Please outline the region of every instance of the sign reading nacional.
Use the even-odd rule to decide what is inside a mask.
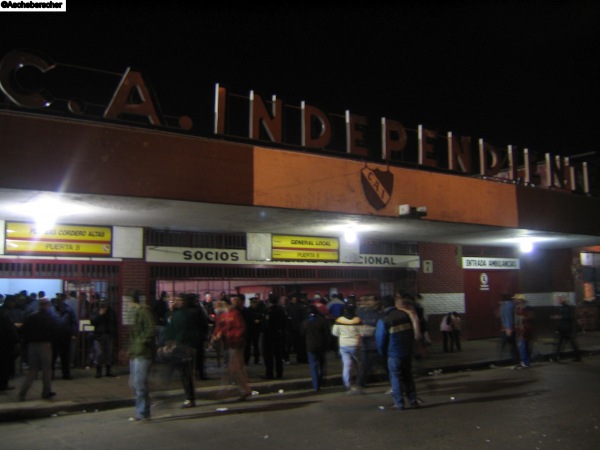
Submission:
[[[512,258],[490,258],[468,257],[462,257],[462,268],[465,269],[492,270],[520,270],[520,260]]]
[[[408,129],[399,121],[391,118],[371,118],[347,110],[342,114],[329,113],[304,101],[297,105],[288,105],[274,95],[267,99],[251,90],[247,95],[231,92],[217,83],[214,88],[213,121],[194,122],[195,118],[187,115],[173,116],[161,113],[158,100],[142,73],[127,68],[123,73],[112,73],[65,64],[57,63],[47,56],[33,51],[15,50],[3,56],[0,62],[0,93],[16,107],[62,116],[68,115],[94,120],[106,120],[135,126],[152,127],[173,132],[190,132],[200,135],[216,136],[288,148],[312,151],[381,163],[413,164],[417,167],[431,170],[442,169],[461,174],[479,175],[485,178],[498,178],[525,185],[533,185],[573,192],[590,193],[587,161],[575,164],[570,159],[548,153],[539,156],[525,148],[517,148],[510,145],[502,147],[467,136],[454,136],[451,131],[445,133],[419,125],[417,131]],[[367,169],[362,172],[363,185],[373,207],[380,210],[387,202],[393,181],[387,173]],[[31,90],[27,88],[32,71],[37,71],[41,80],[64,76],[62,91],[50,92],[58,87],[41,86]],[[110,101],[98,102],[81,98],[95,98],[105,90],[113,90]],[[74,92],[69,86],[85,86],[89,89]],[[68,75],[81,78],[78,83],[69,83]]]
[[[6,222],[5,233],[5,254],[32,255],[59,255],[82,256],[111,256],[112,248],[112,227],[105,227],[70,225],[56,225],[42,230],[36,228],[35,224],[16,222]]]
[[[331,267],[335,266],[346,267],[351,266],[360,267],[419,268],[420,262],[418,255],[382,255],[360,254],[360,262],[354,263],[345,262],[307,261],[259,261],[247,260],[245,250],[216,249],[210,248],[165,247],[146,246],[146,261],[154,263],[175,263],[223,265],[276,265],[323,266]]]

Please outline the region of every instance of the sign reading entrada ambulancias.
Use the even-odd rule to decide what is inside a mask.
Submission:
[[[527,149],[518,150],[509,145],[503,149],[479,139],[439,132],[419,126],[417,130],[410,130],[397,120],[386,118],[373,119],[347,111],[342,114],[332,114],[303,101],[298,105],[287,105],[276,96],[266,99],[251,90],[247,96],[229,92],[226,88],[217,84],[214,93],[214,120],[210,123],[194,123],[194,118],[186,115],[175,118],[161,113],[158,102],[141,73],[128,69],[119,74],[55,63],[48,57],[34,52],[17,50],[4,56],[0,62],[0,89],[8,101],[21,108],[62,115],[69,114],[87,119],[111,121],[207,136],[217,136],[227,139],[242,140],[266,145],[358,159],[368,162],[382,163],[501,179],[511,182],[589,194],[588,170],[586,161],[574,165],[569,159],[547,153],[541,159]],[[369,201],[374,208],[379,209],[385,205],[387,189],[391,187],[392,178],[378,169],[367,169],[361,173],[365,194],[372,197]],[[27,80],[32,71],[44,78],[51,74],[62,78],[60,95],[49,90],[47,86],[27,89]],[[75,93],[67,92],[72,84],[67,77],[79,77],[77,96],[81,96],[82,73],[86,73],[86,99],[75,99]],[[101,86],[96,82],[87,81],[87,75],[110,73],[110,81]],[[92,100],[100,88],[112,91],[112,99],[104,103]]]

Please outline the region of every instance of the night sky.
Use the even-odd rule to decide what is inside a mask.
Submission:
[[[180,1],[160,2],[100,2],[93,4],[70,0],[65,13],[4,13],[0,15],[0,57],[17,48],[37,49],[57,62],[119,73],[129,66],[142,72],[150,82],[164,112],[175,116],[185,114],[208,124],[211,120],[214,83],[221,83],[233,91],[247,95],[250,88],[267,97],[275,94],[289,104],[298,105],[303,100],[340,115],[347,109],[359,114],[396,119],[412,129],[419,124],[440,131],[481,138],[505,148],[508,144],[561,155],[579,154],[597,150],[600,116],[600,1],[440,1],[398,2],[397,6],[366,1],[362,5],[329,7],[293,2],[235,4],[221,1],[215,7]],[[76,71],[69,74],[83,99],[95,88],[97,95],[109,95],[100,84],[89,86],[90,78]]]

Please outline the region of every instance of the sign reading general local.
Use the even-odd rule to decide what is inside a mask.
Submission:
[[[42,230],[36,228],[35,224],[16,222],[6,222],[6,233],[5,250],[6,254],[43,255],[100,256],[111,256],[112,250],[112,227],[106,227],[67,225],[56,225]]]
[[[520,270],[520,260],[515,258],[489,258],[467,257],[462,257],[462,265],[463,269],[497,270]]]
[[[272,235],[272,259],[279,261],[330,261],[335,262],[339,260],[339,242],[338,238],[319,237]]]

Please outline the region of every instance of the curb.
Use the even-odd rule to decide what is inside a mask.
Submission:
[[[14,408],[0,411],[0,423],[37,419],[69,414],[103,411],[134,406],[135,402],[133,397],[127,398],[85,402],[64,401],[60,402],[45,402],[41,405],[42,399],[30,405],[19,404]],[[509,359],[491,360],[436,367],[415,369],[415,375],[419,377],[426,377],[446,373],[483,370],[514,365],[513,361]],[[312,390],[312,383],[310,378],[303,378],[299,379],[262,381],[250,385],[261,394],[273,394],[288,390]],[[205,400],[217,400],[222,399],[223,386],[213,386],[196,389],[196,399]],[[181,397],[182,393],[180,389],[165,391],[157,391],[151,393],[153,399],[169,399]],[[326,377],[326,387],[343,386],[341,375]],[[539,354],[534,358],[534,362],[545,362],[552,361],[554,354]],[[387,380],[387,374],[383,372],[378,372],[371,375],[371,381],[381,382]],[[582,350],[580,354],[584,357],[600,355],[600,349],[596,350]],[[560,357],[567,359],[574,357],[574,352],[563,352]]]

